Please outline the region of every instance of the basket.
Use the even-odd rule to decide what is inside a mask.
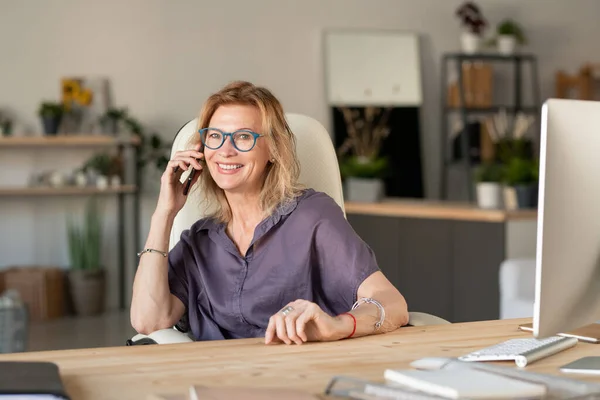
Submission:
[[[29,266],[20,266],[7,268],[4,273],[5,288],[8,290],[13,290],[17,291],[22,302],[27,306],[28,316],[31,321],[44,321],[58,318],[64,316],[65,295],[64,272],[61,268],[55,267]]]
[[[0,297],[0,353],[7,353],[22,352],[26,351],[28,334],[28,313],[26,305],[19,299],[17,295],[10,292]]]

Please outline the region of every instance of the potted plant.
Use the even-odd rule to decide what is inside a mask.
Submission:
[[[68,244],[71,266],[68,277],[75,312],[79,315],[85,316],[101,314],[104,310],[105,298],[105,271],[101,264],[102,232],[101,218],[96,199],[92,198],[86,207],[83,224],[78,226],[70,216],[67,221]]]
[[[121,183],[122,167],[122,162],[118,156],[112,156],[108,153],[99,153],[90,158],[81,169],[88,174],[88,177],[95,185],[101,189],[105,189],[108,187],[109,183],[117,185]]]
[[[538,172],[538,166],[537,161],[515,157],[510,160],[505,168],[504,178],[506,186],[505,191],[505,202],[512,206],[508,208],[534,208],[537,204]]]
[[[503,165],[496,163],[486,163],[477,167],[475,175],[477,199],[479,207],[489,209],[498,209],[503,207],[502,196]]]
[[[340,173],[345,182],[346,197],[349,201],[368,202],[378,202],[385,194],[383,179],[386,175],[389,165],[387,157],[378,157],[370,158],[363,156],[348,156],[340,160]]]
[[[478,6],[474,2],[468,1],[460,6],[456,12],[456,15],[460,18],[463,30],[461,37],[462,52],[469,54],[473,54],[479,51],[481,39],[483,32],[487,26],[487,22],[483,16]]]
[[[0,112],[0,136],[11,136],[12,134],[12,121],[8,116],[4,115]]]
[[[387,176],[389,169],[389,162],[387,158],[380,155],[381,142],[389,135],[389,129],[387,122],[391,110],[374,107],[367,107],[363,109],[350,109],[342,106],[341,110],[346,126],[348,136],[338,151],[340,170],[345,186],[345,196],[349,201],[372,202],[379,201],[385,194],[383,178]]]
[[[128,112],[126,108],[109,108],[100,118],[100,124],[102,128],[103,133],[115,135],[119,132],[120,124],[126,120]]]
[[[497,28],[497,45],[499,53],[506,55],[510,55],[514,53],[516,48],[517,43],[521,45],[525,44],[526,40],[522,29],[515,21],[508,19],[500,23]]]
[[[64,108],[62,103],[52,102],[45,101],[47,102],[42,102],[38,110],[38,114],[41,118],[44,131],[45,134],[52,135],[56,135],[59,129],[64,113]]]

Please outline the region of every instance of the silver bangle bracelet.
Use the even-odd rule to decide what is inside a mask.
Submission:
[[[353,310],[357,308],[363,303],[370,303],[375,305],[379,308],[380,312],[380,317],[379,321],[375,324],[375,330],[378,330],[381,326],[385,320],[385,312],[384,308],[380,302],[371,298],[364,298],[357,300],[354,304],[351,310]]]
[[[151,252],[157,253],[163,256],[163,257],[167,257],[168,253],[166,252],[164,252],[154,249],[147,248],[138,253],[137,254],[138,257],[141,257],[144,253]]]

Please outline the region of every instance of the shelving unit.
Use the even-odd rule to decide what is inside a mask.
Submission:
[[[47,187],[0,187],[0,196],[19,196],[23,197],[34,196],[56,196],[101,195],[124,194],[134,194],[137,190],[134,185],[122,185],[117,187],[108,187],[105,189],[101,189],[94,187],[63,187],[59,188]]]
[[[50,187],[0,187],[0,197],[22,197],[65,196],[117,195],[117,213],[118,229],[117,236],[119,263],[118,269],[119,279],[119,309],[125,309],[125,269],[126,265],[125,240],[125,197],[129,195],[133,196],[133,239],[135,246],[139,246],[140,206],[139,195],[140,175],[137,169],[137,164],[139,153],[140,137],[134,136],[126,139],[109,136],[77,134],[76,135],[40,136],[27,137],[23,136],[0,137],[0,149],[33,148],[94,148],[117,147],[119,154],[123,154],[125,148],[133,148],[134,175],[131,184],[126,183],[119,186],[109,186],[105,188],[68,186],[58,188]],[[137,250],[132,252],[135,256]]]
[[[534,114],[539,117],[541,102],[541,98],[536,56],[528,54],[518,54],[507,56],[496,54],[474,54],[448,53],[443,56],[442,61],[441,81],[442,87],[441,96],[441,113],[443,118],[441,132],[441,149],[442,155],[440,185],[440,195],[443,200],[448,198],[448,168],[452,163],[456,165],[457,161],[452,159],[449,141],[449,118],[452,114],[459,113],[461,118],[464,132],[460,136],[460,143],[462,159],[457,163],[461,163],[467,185],[469,202],[474,200],[473,186],[471,182],[472,170],[472,164],[469,152],[471,145],[469,136],[467,132],[469,117],[473,115],[489,114],[496,113],[503,109],[514,115],[520,112]],[[465,107],[464,78],[462,66],[464,62],[488,62],[509,63],[513,65],[514,87],[514,97],[513,104],[499,105],[487,107]],[[448,64],[453,61],[457,64],[458,76],[457,81],[460,107],[449,107],[447,103],[448,95]],[[528,62],[531,66],[532,78],[532,85],[533,105],[523,105],[523,70],[522,65]]]

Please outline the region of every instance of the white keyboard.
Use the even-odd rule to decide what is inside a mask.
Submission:
[[[540,339],[531,338],[513,339],[458,357],[460,361],[495,361],[514,360],[518,367],[524,367],[530,363],[554,354],[574,346],[578,343],[576,338],[568,337],[553,336],[548,338]]]

